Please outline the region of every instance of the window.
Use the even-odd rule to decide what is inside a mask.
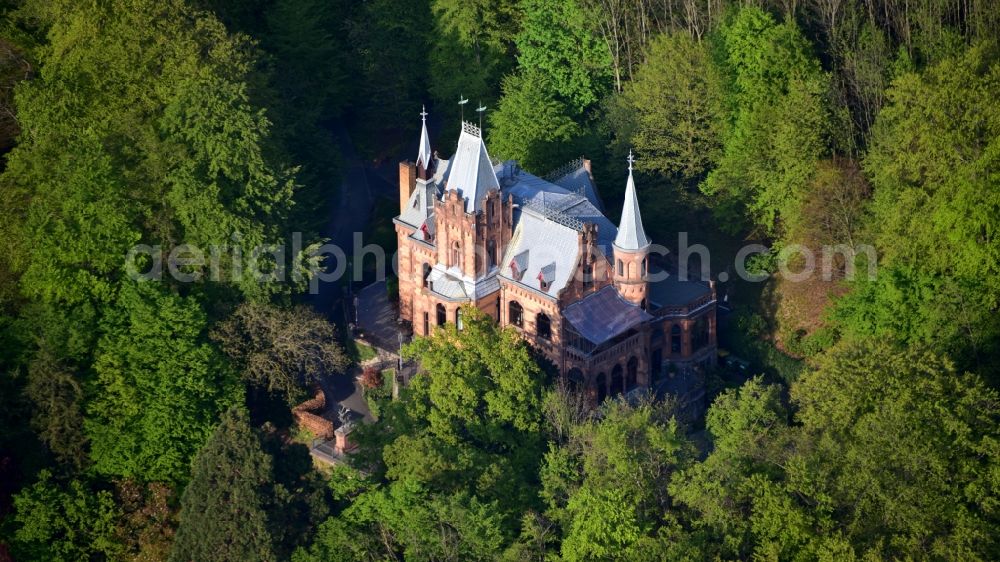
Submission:
[[[640,273],[641,277],[645,278],[647,274],[647,260],[645,259],[644,258],[640,264]]]
[[[693,332],[693,339],[692,346],[694,350],[700,349],[708,343],[709,338],[708,320],[703,316],[696,320]]]
[[[597,400],[598,404],[602,403],[607,396],[607,379],[606,374],[602,372],[597,377],[595,382],[597,389]]]
[[[617,271],[619,276],[623,276],[624,274],[624,266],[623,262],[621,259],[617,260]]]
[[[429,314],[425,311],[423,314],[423,335],[428,335],[430,331],[429,320]]]
[[[440,326],[445,324],[447,320],[446,314],[446,310],[444,305],[439,303],[436,307],[437,325]]]
[[[626,392],[627,391],[631,390],[637,386],[637,379],[638,359],[634,356],[629,359],[627,365],[625,387]]]
[[[422,267],[422,287],[427,288],[428,286],[428,279],[431,272],[431,266],[425,262]]]
[[[463,312],[461,308],[457,308],[455,312],[455,322],[458,330],[462,330],[464,328],[463,321]]]
[[[452,246],[451,266],[456,267],[461,267],[461,251],[459,241],[455,241]]]
[[[548,341],[551,337],[551,325],[549,317],[543,313],[539,313],[536,318],[537,336]]]
[[[615,396],[622,393],[624,389],[623,382],[623,370],[620,364],[616,364],[612,371],[611,380],[610,395]]]
[[[671,354],[678,354],[681,352],[682,342],[682,331],[680,325],[676,324],[671,328]]]
[[[496,265],[496,248],[494,240],[488,240],[486,244],[487,254],[487,270],[492,267]]]
[[[508,313],[508,322],[513,325],[520,327],[523,325],[523,310],[521,305],[515,301],[510,301]]]
[[[588,263],[583,266],[583,286],[584,290],[588,289],[592,286],[593,282],[592,275],[593,277],[593,264]]]
[[[647,310],[647,301],[645,298],[641,300],[640,304],[640,308],[643,310]]]

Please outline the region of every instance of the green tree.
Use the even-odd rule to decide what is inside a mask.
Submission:
[[[691,521],[694,531],[691,542],[703,551],[700,557],[748,558],[753,551],[751,516],[754,511],[754,493],[765,490],[757,483],[751,485],[751,480],[764,475],[763,483],[768,483],[768,476],[777,473],[778,467],[775,463],[781,448],[788,440],[787,409],[781,401],[781,389],[776,385],[767,385],[758,377],[746,382],[742,387],[725,391],[716,398],[706,416],[706,428],[712,440],[713,451],[702,461],[682,471],[671,482],[669,490],[676,502],[690,511],[684,517]]]
[[[505,159],[514,159],[527,169],[542,173],[570,156],[566,151],[566,143],[581,134],[582,130],[568,114],[568,108],[554,96],[547,77],[541,74],[528,73],[507,76],[503,83],[503,96],[496,111],[490,114],[489,146],[496,156]]]
[[[657,559],[664,545],[656,543],[659,527],[673,525],[669,513],[671,501],[667,493],[667,486],[673,472],[689,462],[694,450],[685,439],[667,404],[644,401],[633,407],[621,401],[612,401],[603,406],[600,420],[591,420],[575,428],[569,443],[563,450],[550,450],[543,472],[544,494],[551,501],[548,514],[563,527],[561,554],[565,560],[618,559],[622,560]]]
[[[212,337],[230,358],[245,380],[259,388],[280,394],[293,404],[302,398],[305,388],[319,380],[321,376],[341,373],[348,366],[348,359],[339,343],[335,326],[318,313],[304,306],[282,309],[272,305],[245,302],[213,330]]]
[[[722,77],[710,57],[707,43],[697,41],[684,31],[659,36],[651,42],[646,60],[638,69],[635,78],[625,86],[624,97],[636,123],[631,142],[641,157],[638,161],[639,169],[655,171],[689,181],[703,176],[718,160],[722,142],[723,108],[723,88]]]
[[[293,182],[290,170],[277,162],[267,117],[250,103],[248,83],[254,79],[255,63],[245,37],[232,36],[211,16],[173,0],[166,2],[111,3],[101,6],[69,2],[37,3],[26,8],[47,31],[47,46],[39,51],[39,78],[20,84],[15,94],[23,132],[1,179],[15,211],[26,218],[12,225],[11,237],[20,242],[16,251],[21,290],[26,296],[60,303],[113,302],[117,279],[124,273],[124,256],[135,243],[161,244],[167,252],[181,241],[208,249],[211,244],[239,245],[247,256],[253,246],[271,240],[291,201]],[[235,282],[250,295],[278,289],[258,282],[246,267]],[[224,274],[235,272],[223,259]]]
[[[64,561],[96,560],[115,557],[122,549],[116,535],[116,523],[120,513],[110,492],[106,490],[95,491],[84,481],[72,480],[65,484],[55,482],[50,471],[42,470],[35,483],[21,491],[14,499],[15,514],[14,519],[19,526],[14,534],[13,553],[20,559]]]
[[[779,387],[753,379],[738,390],[723,393],[709,411],[707,425],[714,447],[706,459],[679,474],[670,485],[670,493],[685,510],[693,532],[687,539],[704,557],[790,559],[845,559],[934,558],[946,560],[988,560],[996,557],[998,545],[990,533],[1000,515],[996,509],[1000,464],[1000,402],[996,393],[975,376],[958,373],[948,360],[919,349],[898,349],[882,342],[840,345],[817,359],[815,368],[806,372],[790,389],[796,424],[789,426]]]
[[[295,562],[319,562],[333,559],[348,560],[402,559],[409,560],[495,560],[503,543],[502,518],[491,504],[486,504],[463,493],[452,495],[431,495],[415,481],[398,481],[384,488],[371,490],[362,494],[337,518],[331,518],[321,526],[310,548],[297,550],[291,559]]]
[[[207,341],[205,313],[193,298],[173,295],[161,284],[126,282],[121,290],[117,306],[108,312],[100,327],[104,334],[99,342],[94,367],[97,377],[91,392],[95,395],[88,409],[85,428],[91,443],[91,455],[97,470],[106,474],[136,477],[141,479],[182,481],[186,479],[192,457],[208,438],[220,414],[240,399],[240,393],[233,375],[220,354]]]
[[[953,560],[987,560],[997,558],[1000,546],[993,530],[1000,521],[1000,485],[1000,397],[976,376],[957,372],[950,361],[920,348],[897,350],[882,342],[844,346],[823,357],[817,368],[792,387],[792,398],[799,410],[796,416],[813,450],[806,451],[809,461],[790,464],[789,480],[803,493],[833,508],[837,526],[860,553],[876,553],[881,557],[930,557]]]
[[[534,78],[540,75],[547,76],[550,81],[546,86],[567,106],[571,114],[577,116],[593,106],[611,90],[612,72],[611,57],[607,45],[596,36],[588,15],[575,0],[556,2],[548,0],[526,0],[522,6],[524,14],[521,31],[516,38],[519,68]]]
[[[427,486],[430,491],[452,493],[464,490],[486,502],[495,501],[512,515],[533,501],[533,481],[541,458],[542,438],[542,372],[531,356],[528,347],[515,331],[498,329],[493,321],[480,311],[467,308],[464,312],[464,328],[460,332],[452,324],[436,331],[431,337],[415,340],[404,353],[419,360],[424,372],[412,380],[404,400],[393,403],[389,410],[382,451],[387,476],[394,480],[414,479]]]
[[[34,408],[31,424],[37,435],[61,462],[70,463],[81,469],[86,463],[87,459],[86,437],[83,430],[83,386],[74,373],[48,350],[40,350],[29,365],[28,374],[28,381],[25,391]]]
[[[210,439],[194,460],[191,479],[181,499],[180,523],[170,558],[174,562],[189,562],[201,560],[238,561],[270,561],[276,559],[265,510],[268,499],[266,489],[272,477],[272,458],[262,450],[260,441],[249,425],[249,419],[245,410],[235,406],[226,413]]]
[[[712,198],[714,210],[730,230],[737,231],[746,226],[757,226],[768,235],[782,235],[782,222],[796,220],[801,197],[814,172],[817,160],[826,153],[830,118],[827,104],[828,80],[811,51],[811,47],[792,20],[779,25],[765,12],[756,8],[743,8],[720,29],[717,39],[720,63],[728,81],[725,103],[729,110],[729,124],[724,134],[722,154],[716,167],[702,184],[702,190]],[[751,225],[745,223],[746,213],[753,219]]]
[[[921,72],[909,72],[897,77],[888,93],[889,104],[881,111],[873,131],[870,150],[863,164],[874,186],[871,227],[881,255],[879,276],[875,279],[862,278],[837,312],[843,327],[850,335],[882,337],[933,346],[972,366],[986,364],[1000,352],[996,344],[1000,329],[1000,274],[1000,244],[995,233],[1000,225],[1000,192],[997,181],[1000,170],[1000,112],[995,101],[1000,94],[1000,69],[995,42],[976,45]]]

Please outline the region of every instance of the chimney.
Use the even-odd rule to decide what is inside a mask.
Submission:
[[[416,165],[408,161],[401,161],[399,166],[400,206],[400,215],[405,211],[410,197],[415,189],[416,179]]]

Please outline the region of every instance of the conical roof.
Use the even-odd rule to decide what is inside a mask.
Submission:
[[[638,251],[651,244],[644,231],[632,171],[632,164],[634,160],[630,150],[629,157],[629,171],[621,220],[614,243],[615,248],[627,251]]]
[[[422,128],[418,153],[416,162],[418,165],[422,165],[424,170],[428,170],[430,166],[432,155],[428,132],[426,126],[426,119],[427,113],[424,107],[422,110],[421,114],[422,118]]]

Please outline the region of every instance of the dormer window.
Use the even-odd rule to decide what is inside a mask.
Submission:
[[[528,251],[526,250],[514,256],[509,265],[512,278],[518,281],[521,281],[528,265]]]
[[[537,277],[540,284],[540,288],[543,292],[547,292],[554,280],[555,268],[555,263],[551,263],[541,268]]]

